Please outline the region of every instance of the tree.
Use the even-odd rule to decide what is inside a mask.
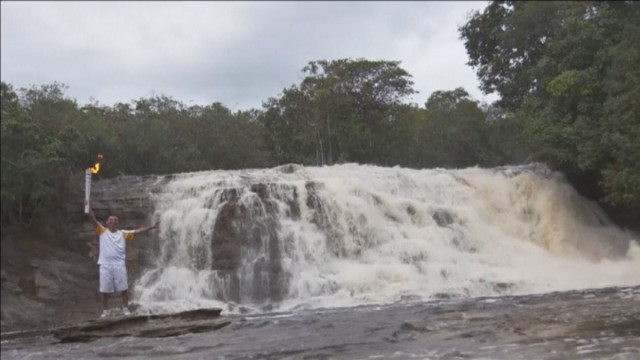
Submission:
[[[260,120],[266,128],[265,140],[273,154],[277,164],[294,163],[322,165],[317,163],[315,153],[319,149],[315,146],[317,132],[313,118],[311,101],[295,86],[283,90],[281,98],[270,98],[265,105],[265,111]]]
[[[469,58],[468,64],[476,68],[478,77],[481,83],[481,89],[486,93],[498,92],[501,97],[497,104],[508,109],[517,108],[522,102],[525,95],[541,89],[541,78],[546,74],[538,72],[534,69],[539,63],[549,42],[561,26],[564,13],[572,9],[584,7],[586,2],[540,2],[494,1],[482,13],[476,12],[460,30]]]
[[[26,226],[30,225],[40,210],[54,194],[57,181],[62,177],[69,174],[82,157],[79,148],[70,144],[85,143],[84,134],[79,133],[74,125],[79,116],[79,111],[74,101],[63,96],[65,85],[56,83],[46,86],[23,89],[16,93],[11,86],[3,82],[1,87],[2,93],[1,141],[2,151],[2,220],[4,224],[18,222]]]
[[[426,120],[420,135],[421,141],[430,163],[422,164],[428,166],[455,167],[464,167],[478,165],[494,165],[496,156],[492,152],[488,144],[489,127],[486,121],[486,115],[476,100],[473,100],[464,88],[458,88],[452,91],[437,91],[432,94],[425,105],[426,115]]]
[[[640,7],[637,2],[492,2],[482,14],[477,13],[460,29],[470,58],[469,64],[476,67],[484,92],[499,91],[501,98],[499,105],[520,119],[532,160],[551,162],[558,169],[570,174],[593,174],[601,190],[601,197],[613,204],[640,207],[640,148],[638,150],[640,121],[637,102],[638,76]]]
[[[341,147],[344,154],[342,158],[348,161],[373,162],[382,161],[389,149],[385,146],[388,142],[389,119],[393,118],[393,110],[401,105],[401,101],[416,91],[412,87],[411,75],[399,66],[399,61],[373,61],[362,59],[340,59],[331,61],[311,61],[302,71],[308,75],[301,84],[301,89],[312,98],[318,98],[335,105],[340,109],[351,109],[350,113],[342,116],[338,125],[338,139],[342,138]],[[320,116],[320,121],[324,123],[324,128],[331,129],[331,115]]]
[[[265,104],[265,124],[268,130],[267,136],[271,139],[271,147],[277,154],[278,161],[295,158],[299,161],[311,162],[318,165],[331,164],[335,161],[383,162],[388,151],[387,147],[389,130],[395,111],[402,105],[401,100],[414,92],[409,74],[399,66],[399,62],[343,59],[330,61],[322,60],[309,62],[302,70],[306,75],[300,85],[285,89],[280,99],[272,99]],[[294,144],[293,149],[301,153],[297,156],[287,149],[286,139],[293,140]]]

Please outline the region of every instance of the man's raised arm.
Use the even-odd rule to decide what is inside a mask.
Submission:
[[[158,228],[159,224],[159,222],[156,222],[155,224],[145,227],[137,228],[139,229],[134,230],[133,234],[137,235],[146,233],[152,229]]]
[[[97,220],[93,211],[90,206],[89,207],[89,211],[87,215],[90,220],[91,220],[94,227],[101,226],[101,225]],[[86,205],[90,205],[88,201],[84,200]]]

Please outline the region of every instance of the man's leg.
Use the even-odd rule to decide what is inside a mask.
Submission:
[[[103,311],[107,310],[108,304],[107,294],[105,293],[101,293],[102,305],[102,311],[105,312]]]
[[[115,283],[117,291],[121,292],[122,306],[122,310],[123,314],[127,316],[131,314],[128,308],[128,286],[126,265],[122,264],[117,266],[115,273]]]
[[[108,293],[114,292],[115,288],[114,280],[112,270],[110,266],[106,265],[99,265],[99,282],[102,310],[102,314],[104,315],[108,307]]]
[[[123,290],[121,294],[122,302],[122,307],[128,308],[128,290]]]

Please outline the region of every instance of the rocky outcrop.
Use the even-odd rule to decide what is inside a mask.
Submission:
[[[97,242],[97,236],[83,211],[84,191],[84,174],[75,177],[59,188],[55,203],[45,210],[40,221],[27,228],[2,229],[1,250],[2,278],[1,285],[2,306],[1,315],[2,331],[58,326],[64,323],[94,318],[99,314],[98,271],[96,261],[91,256]],[[144,177],[122,176],[111,180],[94,179],[92,186],[91,203],[98,219],[103,223],[110,214],[119,215],[121,228],[134,228],[149,224],[154,210],[150,195],[159,189],[163,180],[152,176]],[[129,243],[127,250],[127,263],[131,285],[158,251],[156,234],[152,232]]]
[[[266,184],[253,184],[246,193],[241,189],[227,189],[221,197],[225,202],[219,212],[214,227],[212,243],[213,269],[227,276],[230,280],[229,299],[220,299],[241,302],[246,295],[251,302],[280,301],[286,293],[288,278],[282,267],[283,240],[279,238],[280,224],[278,220],[280,209],[275,199],[281,200],[288,204],[285,216],[299,218],[300,212],[296,199],[297,195],[295,188]]]
[[[198,333],[216,330],[231,324],[229,320],[220,318],[221,309],[200,309],[172,314],[144,315],[94,321],[90,321],[83,324],[53,330],[53,336],[61,342],[87,342],[106,337],[122,337],[126,336],[143,337],[165,337],[182,335],[190,333]]]
[[[98,285],[98,268],[96,264],[97,236],[83,211],[84,176],[77,176],[60,188],[55,203],[48,209],[43,221],[28,228],[3,229],[2,246],[2,331],[53,327],[97,317],[100,312]],[[229,290],[219,299],[225,301],[264,303],[280,301],[286,296],[290,274],[283,269],[282,260],[288,239],[282,238],[279,219],[283,216],[294,220],[300,218],[300,201],[295,187],[279,184],[257,183],[245,188],[233,188],[221,189],[220,198],[223,203],[216,220],[210,245],[212,249],[212,269],[228,278]],[[113,179],[94,179],[92,186],[91,204],[98,220],[104,222],[110,214],[119,215],[121,228],[135,228],[152,223],[154,214],[153,197],[172,176],[121,176]],[[140,276],[161,255],[157,233],[153,231],[137,238],[127,246],[127,265],[129,272],[129,284],[133,285]],[[112,300],[114,306],[119,300],[115,296]],[[282,171],[296,170],[284,167]]]

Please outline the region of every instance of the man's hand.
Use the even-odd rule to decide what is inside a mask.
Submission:
[[[97,220],[93,211],[90,206],[90,202],[89,201],[85,199],[84,202],[84,204],[89,206],[89,211],[87,214],[87,215],[94,225],[98,225],[99,224]]]
[[[155,229],[159,228],[160,221],[156,221],[154,224],[146,227],[144,227],[134,230],[134,234],[138,235],[139,234],[143,234],[153,229]]]
[[[99,256],[99,247],[94,243],[90,241],[88,241],[87,244],[89,248],[88,256],[92,259],[92,260],[97,261]]]

